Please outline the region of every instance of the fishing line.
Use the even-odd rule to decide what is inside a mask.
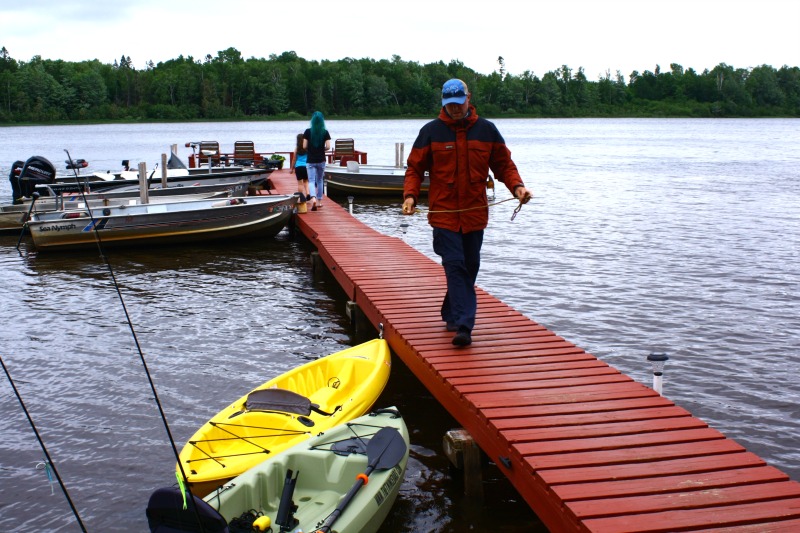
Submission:
[[[0,355],[0,363],[11,386],[17,399],[21,406],[24,413],[46,458],[44,465],[49,475],[50,470],[54,474],[80,527],[83,532],[88,532],[82,521],[79,514],[70,497],[66,487],[61,478],[33,421],[25,404],[22,399],[14,382],[5,364]]]
[[[25,224],[30,219],[35,203],[40,196],[40,194],[34,191],[31,195],[32,201],[31,199],[31,204],[24,220],[23,226],[20,232],[19,238],[16,247],[19,252],[20,244],[24,235],[25,231]]]
[[[134,343],[149,384],[178,466],[183,483],[188,487],[188,480],[180,460],[179,454],[164,411],[140,344],[112,266],[103,250],[102,243],[92,210],[85,195],[85,190],[78,185],[92,221],[92,228],[96,238],[96,242],[101,259],[106,266],[123,310],[127,324],[131,332]],[[189,498],[201,531],[206,532],[193,498]],[[70,166],[74,166],[69,152],[65,149],[70,162]],[[77,173],[73,167],[77,180],[79,179]],[[181,491],[185,499],[185,493],[183,489]]]

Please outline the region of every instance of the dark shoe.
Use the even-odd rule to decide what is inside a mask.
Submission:
[[[456,324],[455,323],[447,322],[446,325],[446,330],[450,332],[454,332],[458,330],[458,328]]]
[[[456,346],[463,347],[472,344],[471,333],[468,329],[460,327],[458,331],[452,340],[452,344]]]

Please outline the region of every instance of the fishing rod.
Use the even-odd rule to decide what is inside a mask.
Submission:
[[[5,364],[0,355],[0,363],[17,399],[20,404],[27,419],[46,458],[45,468],[48,472],[52,470],[81,529],[85,533],[87,530],[82,521],[79,514],[70,497],[68,491],[55,466],[25,404]]]
[[[19,238],[16,247],[19,252],[19,247],[25,232],[25,225],[30,218],[36,201],[40,196],[40,194],[34,191],[31,195],[32,201],[31,199],[31,204],[24,220],[23,226],[20,232]]]
[[[107,257],[104,253],[102,243],[92,210],[89,205],[85,195],[85,191],[81,188],[81,193],[92,221],[93,232],[96,238],[96,242],[101,259],[106,266],[116,292],[121,304],[127,324],[131,332],[134,343],[149,384],[178,466],[180,471],[179,484],[188,486],[188,479],[181,463],[179,454],[161,402],[156,389],[144,355],[122,294],[111,264]],[[206,532],[193,497],[189,498],[201,531]],[[186,503],[186,495],[182,485],[182,493],[184,497],[184,506]],[[71,164],[72,160],[69,151],[65,149]]]

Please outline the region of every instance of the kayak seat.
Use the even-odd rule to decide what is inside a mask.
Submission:
[[[305,416],[309,416],[312,411],[316,412],[325,416],[330,416],[334,413],[328,413],[321,410],[319,405],[313,402],[308,398],[292,391],[277,388],[255,390],[249,394],[245,403],[245,409],[248,411],[270,411],[295,414]]]
[[[178,487],[166,487],[155,490],[150,497],[146,510],[149,528],[152,533],[167,533],[196,532],[203,531],[207,533],[229,533],[228,525],[224,518],[212,507],[208,503],[194,495],[192,497],[196,511],[190,503],[184,510],[184,499]],[[197,524],[199,515],[201,522]]]

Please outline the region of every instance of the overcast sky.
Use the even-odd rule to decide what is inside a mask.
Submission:
[[[613,77],[618,69],[627,80],[632,70],[668,70],[671,62],[700,71],[724,63],[740,69],[766,64],[779,68],[784,65],[800,66],[800,0],[462,0],[458,1],[310,0],[196,0],[179,3],[171,0],[127,0],[123,2],[88,0],[29,0],[3,2],[0,8],[0,43],[15,60],[29,61],[35,56],[73,61],[97,59],[110,64],[125,54],[137,69],[183,55],[198,60],[233,46],[246,58],[264,58],[291,50],[307,60],[354,58],[390,59],[394,56],[421,63],[457,60],[484,75],[499,69],[498,57],[504,57],[506,71],[517,76],[528,70],[539,77],[565,64],[575,71],[582,66],[588,79],[594,80],[608,71]]]

